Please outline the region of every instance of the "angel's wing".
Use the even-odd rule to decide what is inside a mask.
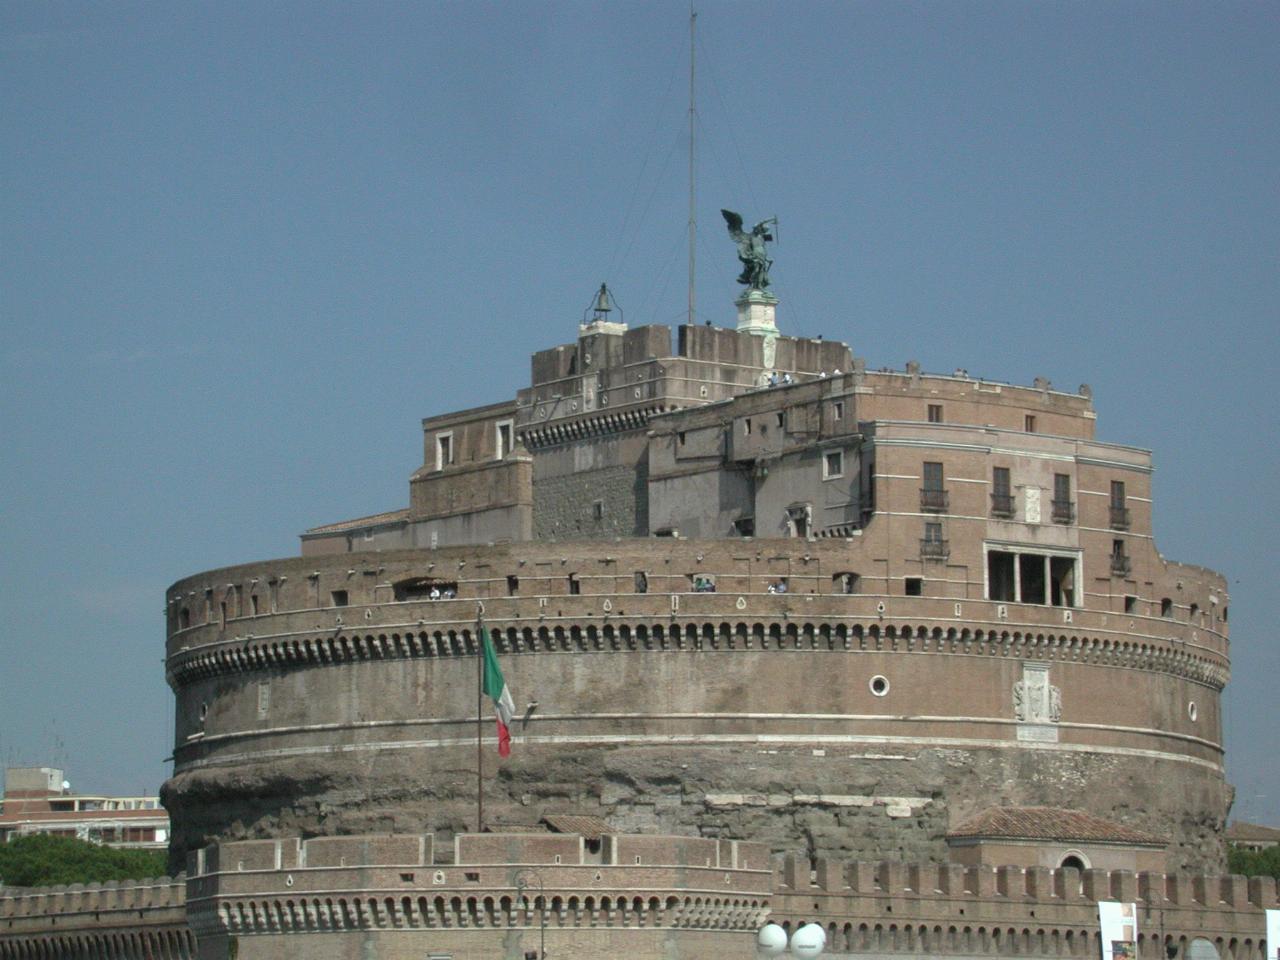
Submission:
[[[721,212],[727,224],[731,234],[742,232],[743,222],[742,216],[730,210],[722,209]]]

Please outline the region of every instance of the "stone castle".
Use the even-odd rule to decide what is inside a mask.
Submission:
[[[1140,955],[1155,960],[1205,935],[1228,957],[1262,958],[1261,909],[1276,906],[1275,883],[1219,877],[1231,790],[1224,779],[1221,696],[1229,675],[1227,582],[1216,572],[1164,559],[1154,544],[1150,452],[1098,440],[1091,393],[907,369],[873,371],[842,342],[782,336],[769,297],[742,296],[735,328],[629,326],[613,320],[605,290],[574,341],[534,354],[530,384],[505,401],[423,420],[423,464],[410,478],[407,508],[315,527],[302,535],[301,555],[198,573],[167,590],[166,676],[177,697],[174,774],[161,792],[172,819],[171,866],[185,869],[190,936],[177,955],[267,957],[534,956],[541,933],[550,956],[752,957],[759,923],[820,921],[832,954],[1097,956],[1096,899],[1138,899],[1146,907]],[[499,761],[484,707],[484,822],[476,818],[478,618],[490,633],[517,706],[512,757]]]
[[[1215,572],[1166,560],[1154,545],[1150,452],[1097,440],[1090,390],[1059,392],[1042,380],[1027,388],[966,376],[868,370],[844,343],[783,337],[743,299],[740,329],[688,326],[630,329],[598,312],[569,343],[533,355],[531,384],[510,401],[423,420],[424,465],[411,476],[408,508],[308,530],[299,556],[196,574],[168,590],[167,676],[177,696],[175,770],[163,793],[174,822],[173,862],[209,840],[343,832],[459,832],[475,828],[476,617],[481,606],[518,704],[515,753],[488,776],[486,828],[527,825],[561,811],[602,816],[611,829],[743,838],[808,855],[946,861],[948,831],[991,806],[1076,808],[1161,837],[1170,868],[1220,870],[1230,790],[1224,779],[1220,699],[1229,672],[1227,583]]]

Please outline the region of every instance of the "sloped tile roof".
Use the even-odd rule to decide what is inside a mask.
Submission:
[[[1047,807],[992,807],[960,824],[947,834],[948,839],[975,838],[1121,843],[1139,845],[1163,846],[1168,842],[1164,838],[1077,810]]]
[[[399,522],[405,520],[408,515],[408,508],[403,508],[372,515],[333,523],[312,528],[304,532],[303,536],[337,533],[366,527]]]
[[[1225,836],[1228,841],[1261,841],[1280,842],[1280,829],[1246,822],[1236,821],[1229,825],[1225,832]]]

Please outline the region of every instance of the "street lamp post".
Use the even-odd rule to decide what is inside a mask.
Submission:
[[[515,874],[514,881],[518,894],[521,898],[525,898],[525,892],[531,884],[536,888],[538,894],[535,900],[539,916],[540,944],[537,958],[531,958],[529,953],[525,952],[525,960],[546,960],[545,941],[545,924],[546,920],[544,886],[541,875],[535,870],[526,867]]]

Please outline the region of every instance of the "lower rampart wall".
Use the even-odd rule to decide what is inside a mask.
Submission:
[[[0,959],[9,960],[192,960],[196,955],[196,940],[188,925],[186,909],[186,877],[179,877],[38,888],[0,888]]]
[[[755,931],[768,919],[791,929],[816,920],[829,932],[825,956],[1052,957],[1098,958],[1097,900],[1137,903],[1139,960],[1185,959],[1192,939],[1208,939],[1223,960],[1264,960],[1265,909],[1280,909],[1275,879],[1196,874],[817,860],[788,856],[770,868],[763,845],[690,837],[618,836],[592,841],[577,835],[484,835],[462,835],[437,848],[431,836],[401,835],[248,841],[209,847],[192,856],[190,877],[114,884],[0,891],[0,958],[239,960],[342,960],[357,955],[399,960],[439,954],[457,960],[517,960],[544,946],[550,957],[685,960],[754,957]]]
[[[1265,960],[1265,909],[1280,909],[1275,878],[1063,869],[811,860],[787,856],[781,863],[772,900],[771,921],[792,929],[805,922],[820,922],[828,931],[827,955],[889,955],[1063,957],[1099,958],[1097,900],[1137,903],[1139,935],[1138,952],[1141,960],[1166,960],[1168,945],[1176,948],[1175,957],[1186,958],[1189,941],[1200,937],[1212,942],[1223,960]]]

